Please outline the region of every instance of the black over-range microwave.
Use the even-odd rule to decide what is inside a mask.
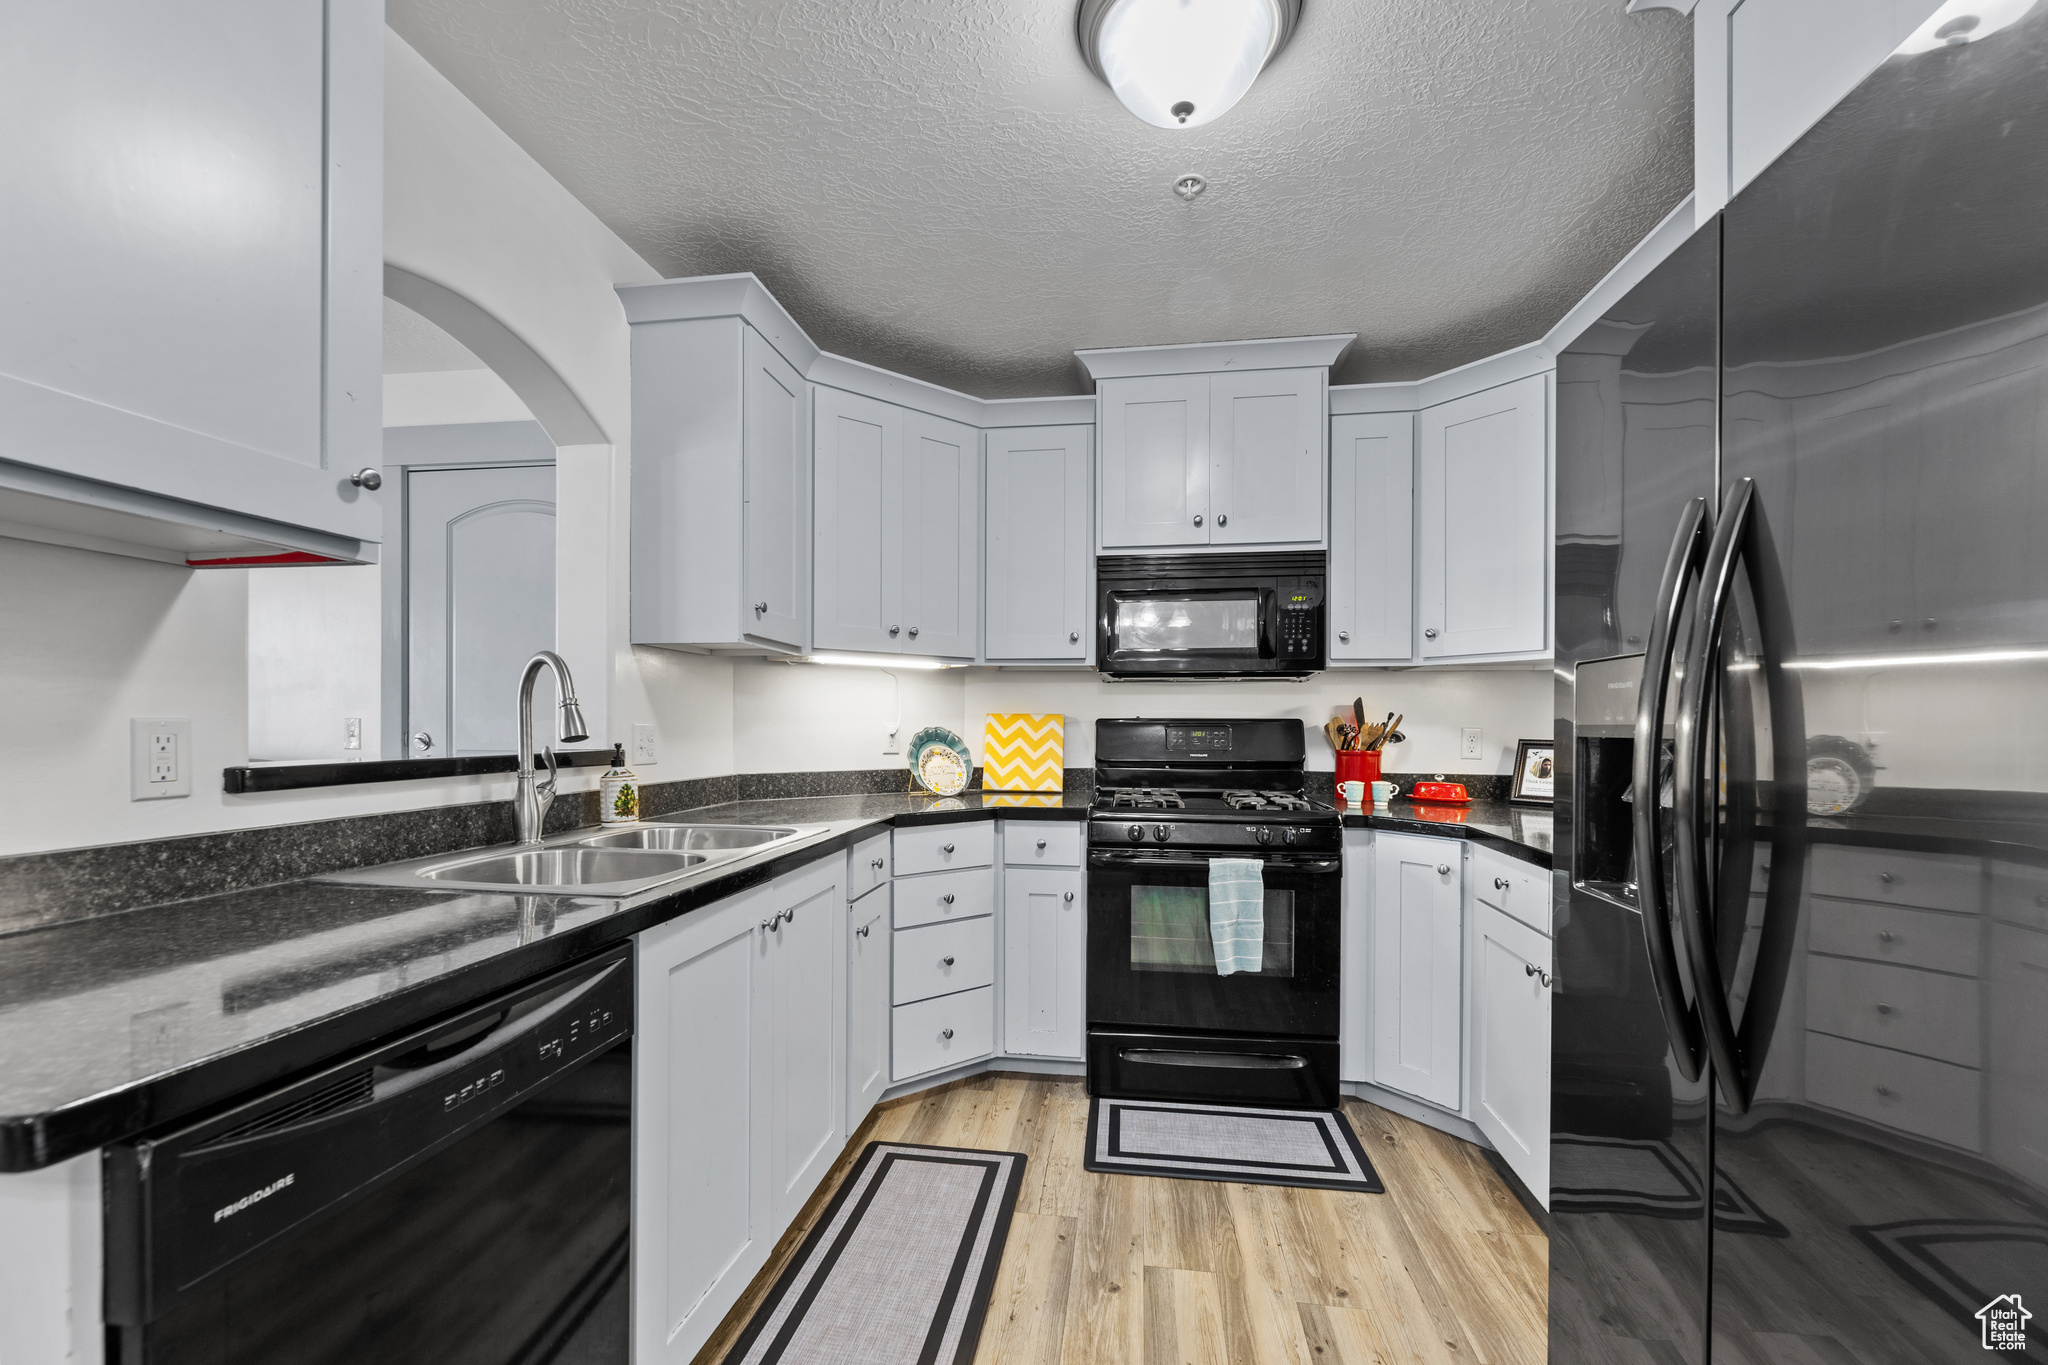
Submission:
[[[1326,555],[1318,552],[1204,555],[1104,556],[1098,559],[1098,669],[1110,678],[1306,678],[1326,667],[1325,618]]]

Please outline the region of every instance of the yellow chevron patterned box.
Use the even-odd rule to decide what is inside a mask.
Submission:
[[[983,754],[983,789],[990,791],[1025,791],[1060,792],[1063,786],[1063,715],[993,714],[986,715]]]

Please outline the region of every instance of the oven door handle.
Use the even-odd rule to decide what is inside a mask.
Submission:
[[[1185,869],[1206,868],[1212,859],[1208,856],[1199,856],[1145,853],[1094,852],[1089,857],[1089,866],[1107,869],[1135,867],[1147,867]],[[1324,873],[1341,870],[1341,859],[1327,858],[1299,860],[1282,855],[1246,855],[1220,855],[1221,856],[1252,856],[1277,871],[1312,873]]]

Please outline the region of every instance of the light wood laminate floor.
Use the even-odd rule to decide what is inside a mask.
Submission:
[[[1100,1175],[1082,1169],[1088,1098],[1080,1080],[994,1073],[911,1096],[877,1108],[697,1362],[719,1363],[868,1141],[881,1140],[1024,1151],[1030,1159],[976,1360],[978,1365],[1403,1365],[1412,1362],[1512,1365],[1545,1359],[1548,1245],[1540,1229],[1476,1147],[1371,1105],[1347,1099],[1345,1109],[1388,1192],[1366,1195],[1229,1183]]]

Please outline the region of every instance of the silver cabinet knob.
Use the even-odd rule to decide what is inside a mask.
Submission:
[[[368,491],[376,491],[381,488],[382,480],[381,474],[375,467],[365,467],[352,475],[349,482]]]
[[[1878,932],[1877,936],[1882,943],[1890,944],[1898,941],[1896,936],[1893,932],[1886,930],[1882,930]]]
[[[949,855],[955,852],[955,845],[949,842],[942,846],[942,852]]]
[[[1351,634],[1347,631],[1338,631],[1338,637],[1341,642],[1348,642]]]
[[[787,923],[793,923],[794,919],[794,907],[781,913],[782,919]]]
[[[897,625],[893,625],[889,628],[888,633],[892,638],[898,635],[901,627]]]
[[[949,1027],[941,1031],[942,1040],[951,1040],[954,1035],[954,1030]]]
[[[1894,883],[1896,879],[1894,874],[1890,872],[1881,872],[1878,879],[1883,884],[1889,885]]]
[[[882,858],[878,857],[871,860],[871,867],[877,870],[882,869],[886,861]]]
[[[1064,900],[1070,904],[1075,898],[1074,893],[1070,891],[1064,893]]]
[[[1424,633],[1425,637],[1431,639],[1437,638],[1438,634],[1438,630],[1433,627],[1426,627]]]
[[[411,738],[414,749],[418,752],[423,753],[428,752],[433,747],[433,740],[429,733],[423,731],[414,733]]]
[[[1046,850],[1048,841],[1044,839],[1040,839],[1036,841],[1036,848],[1041,851]]]
[[[947,893],[941,896],[942,903],[949,905],[954,903],[955,897],[953,893]]]
[[[1080,636],[1079,632],[1075,631],[1069,633],[1069,639],[1070,643],[1078,643]]]
[[[772,931],[773,925],[769,919],[765,918],[760,921],[760,928],[764,931]]]
[[[1204,523],[1204,518],[1200,513],[1193,516],[1193,525],[1200,528]]]
[[[1882,1084],[1878,1084],[1874,1087],[1875,1093],[1882,1097],[1890,1097],[1893,1093],[1890,1088]]]
[[[915,639],[920,633],[919,627],[913,626],[908,629],[908,636]]]
[[[1450,866],[1446,864],[1438,866],[1437,871],[1440,875],[1449,875],[1452,870]]]
[[[871,925],[863,925],[856,930],[857,937],[865,938],[869,936]]]
[[[753,608],[757,615],[764,614],[768,609],[769,603],[764,600],[754,603]]]
[[[955,963],[955,956],[946,956],[941,959],[941,962],[944,967],[951,968]]]
[[[1525,976],[1537,979],[1540,986],[1547,989],[1551,985],[1553,978],[1547,973],[1537,968],[1533,964],[1525,963]]]
[[[1217,526],[1222,527],[1227,526],[1227,514],[1219,514],[1217,517]]]
[[[1508,880],[1504,878],[1496,877],[1493,882],[1495,889],[1503,892],[1509,889],[1510,884]]]
[[[1887,1003],[1880,1003],[1875,1006],[1877,1012],[1881,1015],[1888,1016],[1894,1013],[1894,1007]]]

